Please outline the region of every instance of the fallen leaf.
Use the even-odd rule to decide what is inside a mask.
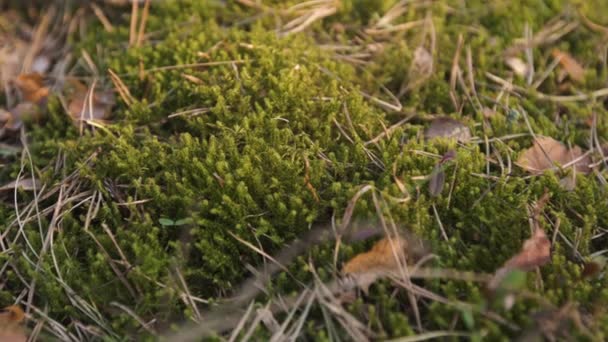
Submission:
[[[429,181],[429,193],[434,197],[438,196],[442,192],[445,182],[445,173],[441,164],[437,164],[434,168]]]
[[[534,230],[531,237],[524,242],[520,251],[504,263],[502,267],[496,271],[493,277],[488,284],[489,290],[495,290],[500,287],[506,278],[515,271],[529,271],[546,264],[551,260],[550,252],[551,246],[551,242],[547,237],[543,229],[541,228],[538,220],[544,207],[549,199],[549,194],[546,189],[544,194],[536,203],[533,209],[532,216]]]
[[[4,308],[0,310],[0,341],[23,342],[27,341],[27,337],[23,328],[21,324],[25,320],[25,315],[24,311],[20,307],[16,305],[12,305]]]
[[[488,288],[491,290],[495,290],[502,286],[503,281],[514,271],[528,271],[532,270],[536,267],[542,266],[550,261],[550,253],[551,243],[542,229],[536,229],[531,238],[525,241],[520,252],[507,261],[504,266],[497,270],[488,284]]]
[[[19,75],[15,81],[15,84],[21,93],[23,99],[26,101],[38,104],[44,104],[49,96],[49,88],[44,86],[43,82],[44,80],[42,75],[38,73],[31,73],[29,74],[23,74]]]
[[[433,67],[433,57],[429,51],[425,47],[420,46],[415,49],[414,56],[411,68],[411,72],[419,77],[426,77],[432,73]]]
[[[423,83],[432,75],[434,62],[432,54],[423,46],[420,46],[415,49],[412,62],[409,68],[406,82],[401,87],[399,94],[402,94],[419,86]]]
[[[451,138],[455,139],[460,142],[465,142],[471,139],[471,136],[469,128],[460,122],[456,120],[450,118],[442,117],[433,120],[431,124],[425,131],[425,136],[427,139],[431,139],[439,137]]]
[[[407,240],[401,237],[393,237],[391,238],[385,237],[374,244],[371,250],[357,255],[347,262],[343,268],[343,274],[354,277],[357,284],[364,292],[367,292],[368,287],[380,277],[388,273],[399,271],[400,260],[406,260],[406,253],[408,248],[408,244]]]
[[[528,65],[521,59],[517,57],[509,57],[505,59],[505,63],[511,68],[516,75],[523,77],[527,75],[528,73]]]
[[[536,229],[531,238],[525,241],[521,251],[506,262],[505,267],[523,270],[524,271],[528,271],[532,270],[536,267],[544,265],[550,261],[550,254],[551,242],[547,237],[543,229]]]
[[[588,261],[584,263],[582,272],[581,276],[584,278],[594,278],[598,276],[605,268],[607,263],[607,258],[603,256],[599,255],[592,258]]]
[[[0,110],[0,138],[1,138],[10,133],[18,132],[23,125],[23,121],[39,121],[42,116],[42,109],[37,105],[30,102],[23,102],[20,103],[9,111],[4,110]]]
[[[583,82],[585,78],[585,71],[583,67],[569,54],[561,51],[555,48],[552,52],[553,57],[558,59],[562,67],[567,73],[572,80],[579,82]]]
[[[549,137],[538,137],[534,142],[533,146],[525,151],[519,158],[517,162],[518,164],[532,174],[540,174],[553,168],[555,163],[562,165],[568,164],[575,160],[579,159],[583,154],[581,148],[577,146],[569,150],[564,144]],[[589,165],[591,161],[587,155],[572,165],[568,165],[576,167],[577,171],[585,174],[590,172]]]
[[[91,99],[90,96],[90,91],[78,87],[71,97],[68,106],[68,111],[72,119],[77,122],[81,120],[86,120],[101,121],[109,119],[112,107],[115,103],[115,96],[113,91],[105,91],[95,90]]]
[[[31,191],[35,189],[38,189],[40,185],[39,182],[36,182],[36,187],[34,186],[34,182],[33,178],[23,178],[18,181],[13,181],[1,187],[0,188],[0,192],[5,191],[13,190],[17,188],[23,189],[23,190],[27,191]]]

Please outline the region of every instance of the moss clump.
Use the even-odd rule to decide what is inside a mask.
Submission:
[[[313,226],[341,216],[349,200],[363,185],[373,185],[375,196],[381,201],[383,213],[431,242],[437,266],[490,273],[518,251],[529,232],[526,208],[548,188],[552,197],[542,226],[558,235],[551,264],[541,269],[542,288],[535,287],[534,276],[527,277],[528,287],[557,306],[574,301],[595,320],[594,338],[605,337],[608,317],[600,308],[608,303],[605,277],[590,281],[580,278],[582,259],[601,250],[606,239],[595,235],[608,224],[608,195],[595,177],[578,175],[575,191],[565,191],[560,185],[561,173],[529,178],[514,166],[508,173],[503,166],[531,144],[532,138],[496,139],[490,144],[458,146],[450,140],[424,141],[422,134],[427,118],[435,114],[449,115],[466,123],[475,136],[491,139],[529,131],[526,119],[534,132],[587,147],[591,131],[586,122],[595,114],[605,119],[607,109],[595,101],[581,105],[542,101],[532,96],[512,96],[498,100],[501,88],[487,82],[485,73],[506,74],[502,52],[521,36],[526,23],[537,32],[555,15],[572,16],[575,4],[559,1],[500,1],[487,7],[484,2],[441,1],[426,8],[410,8],[399,20],[422,19],[425,10],[432,10],[436,49],[433,72],[427,80],[398,98],[405,108],[419,115],[373,144],[369,142],[406,114],[385,111],[369,97],[386,98],[383,88],[397,95],[407,81],[414,49],[426,40],[423,29],[399,33],[399,39],[389,39],[362,65],[345,62],[319,43],[336,42],[354,44],[356,33],[394,6],[396,1],[345,1],[334,16],[317,22],[304,33],[279,37],[273,29],[283,18],[280,11],[264,13],[256,20],[248,20],[259,10],[236,4],[210,1],[170,1],[154,4],[147,25],[151,37],[142,47],[123,49],[129,34],[128,13],[112,33],[91,29],[78,47],[91,52],[99,71],[110,69],[118,74],[136,101],[131,104],[119,101],[111,123],[79,135],[56,98],[50,100],[48,121],[29,129],[33,171],[53,191],[38,200],[42,215],[17,222],[12,204],[0,203],[0,218],[12,252],[4,256],[10,265],[0,299],[17,297],[25,280],[36,283],[34,302],[73,333],[81,321],[97,326],[102,336],[134,338],[143,332],[139,321],[175,322],[194,315],[191,305],[182,303],[185,282],[191,295],[210,301],[221,299],[249,274],[244,264],[261,265],[260,255],[234,238],[250,241],[270,254]],[[543,306],[537,300],[520,300],[510,311],[487,303],[482,284],[434,279],[419,284],[449,300],[473,303],[473,312],[440,302],[420,301],[425,330],[463,330],[478,338],[509,339],[521,333],[481,313],[487,306],[522,328],[535,325],[531,315]],[[348,310],[382,338],[416,333],[416,324],[404,290],[393,296],[394,286],[383,281],[373,285],[368,296],[352,303]],[[449,80],[459,34],[470,49],[477,95],[456,89],[461,106],[455,108]],[[588,67],[599,63],[588,49],[601,39],[583,28],[564,36],[558,44]],[[432,172],[436,157],[457,148],[457,158],[446,167],[446,187],[439,197],[430,196],[423,178]],[[303,331],[312,339],[323,340],[343,334],[328,326],[322,308],[314,308]],[[333,271],[334,244],[326,243],[310,250],[320,278],[329,279]],[[271,293],[290,293],[300,289],[293,278],[280,273],[269,286]],[[307,254],[289,265],[290,275],[303,282],[312,279]],[[604,62],[575,90],[590,91],[598,87],[607,71]],[[376,206],[369,192],[357,202],[355,217],[376,216]],[[533,50],[539,71],[548,66],[549,46]],[[364,249],[363,243],[341,247],[339,261],[346,260]],[[17,162],[0,169],[2,182],[15,178],[21,169]],[[553,72],[537,90],[548,93],[558,92],[557,77]],[[21,209],[34,199],[31,194],[20,191],[17,201]],[[600,137],[608,136],[606,120],[599,120],[594,128]],[[411,197],[406,203],[393,200],[405,196],[395,179],[401,180]],[[51,244],[46,243],[48,226],[56,227]],[[494,115],[485,117],[482,110],[497,105]],[[525,80],[514,77],[514,84],[526,88]],[[99,81],[102,86],[112,86],[104,75]],[[437,217],[449,238],[444,242]],[[374,38],[363,37],[363,45],[375,43]],[[514,7],[522,17],[513,19]],[[344,31],[331,28],[344,23]],[[52,212],[60,204],[59,217]],[[269,6],[291,5],[269,2]],[[260,339],[268,334],[260,329]]]

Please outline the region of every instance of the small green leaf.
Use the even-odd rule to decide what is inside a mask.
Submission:
[[[176,222],[170,219],[165,218],[161,218],[157,221],[163,226],[172,226],[176,224]]]
[[[176,226],[179,226],[189,224],[193,222],[193,219],[191,218],[183,218],[185,219],[180,219],[174,222],[175,227]]]

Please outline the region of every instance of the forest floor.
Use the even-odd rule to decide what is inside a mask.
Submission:
[[[320,0],[19,1],[0,3],[0,286],[0,339],[84,341],[181,340],[401,340],[606,340],[608,336],[608,277],[605,270],[608,238],[608,3],[602,0]]]

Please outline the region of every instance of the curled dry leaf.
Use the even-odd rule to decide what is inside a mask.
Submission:
[[[445,176],[444,165],[449,161],[453,160],[456,156],[456,150],[449,150],[444,154],[440,160],[435,166],[430,176],[429,183],[429,193],[434,197],[438,196],[442,192],[445,182]]]
[[[536,267],[544,265],[550,261],[550,254],[551,242],[547,237],[543,229],[536,228],[531,238],[525,241],[520,252],[514,256],[505,263],[504,267],[526,271],[532,270]]]
[[[555,48],[552,52],[553,57],[558,59],[560,64],[565,71],[571,79],[577,82],[583,82],[585,78],[585,72],[583,67],[569,54],[561,51]]]
[[[68,106],[68,111],[72,119],[76,122],[83,120],[103,121],[109,119],[112,107],[115,103],[115,96],[113,91],[101,91],[97,90],[93,91],[92,98],[90,96],[90,91],[84,89],[83,85],[77,87],[77,88],[70,98]]]
[[[432,121],[431,125],[425,130],[425,136],[427,139],[431,139],[439,137],[451,138],[455,139],[460,142],[466,142],[471,139],[471,134],[469,128],[460,122],[456,120],[450,118],[442,117],[443,118],[438,118]]]
[[[23,74],[19,75],[15,81],[15,84],[19,90],[24,100],[30,102],[38,104],[44,104],[49,96],[49,88],[44,85],[44,79],[42,75],[38,73],[32,73],[28,74]]]
[[[0,341],[23,342],[27,341],[27,337],[25,333],[21,324],[25,320],[25,315],[24,311],[20,307],[16,305],[12,305],[4,308],[0,310]]]
[[[523,153],[519,158],[517,163],[526,170],[533,174],[539,174],[554,167],[554,163],[561,165],[571,164],[573,161],[577,160],[574,164],[568,166],[574,166],[577,171],[585,174],[590,172],[589,165],[591,161],[589,156],[584,156],[580,147],[576,146],[569,150],[564,144],[549,137],[539,137],[534,141],[534,145]]]
[[[532,270],[536,267],[544,265],[550,261],[550,254],[551,242],[547,237],[543,229],[536,228],[531,238],[525,241],[520,252],[507,261],[501,268],[497,270],[493,277],[488,284],[488,288],[491,290],[496,290],[502,283],[505,278],[513,271],[528,271]]]
[[[505,63],[511,68],[516,75],[523,77],[527,75],[528,73],[528,65],[521,59],[517,57],[509,57],[505,59]]]
[[[371,250],[357,255],[346,263],[343,268],[343,274],[353,276],[358,286],[366,292],[369,286],[377,279],[389,273],[398,271],[401,260],[407,260],[406,255],[408,248],[408,241],[402,237],[385,237],[374,244]]]

